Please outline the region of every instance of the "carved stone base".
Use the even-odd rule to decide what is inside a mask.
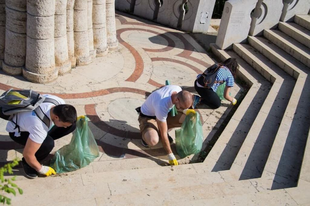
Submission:
[[[76,57],[72,57],[70,58],[71,64],[71,68],[75,68],[77,65],[77,61]]]
[[[24,68],[23,71],[23,76],[28,80],[32,82],[39,83],[46,83],[51,82],[57,79],[58,75],[58,70],[56,68],[52,71],[48,73],[44,74],[40,74],[31,72]]]
[[[109,50],[116,50],[118,47],[118,41],[113,41],[115,42],[108,42],[108,46]]]
[[[76,62],[77,64],[77,66],[81,66],[90,64],[92,61],[91,56],[86,56],[88,57],[81,57],[77,58]]]
[[[102,57],[107,55],[109,51],[108,47],[104,48],[106,49],[97,49],[96,52],[96,56],[98,57]]]
[[[2,70],[6,73],[12,75],[21,75],[22,73],[23,67],[19,67],[13,66],[6,64],[3,60],[2,63]]]
[[[96,57],[96,49],[92,50],[88,53],[90,53],[91,60],[93,61]]]
[[[69,72],[70,72],[72,67],[71,68],[71,63],[72,62],[68,61],[64,63],[60,66],[57,66],[57,67],[59,74],[59,75],[63,75]]]

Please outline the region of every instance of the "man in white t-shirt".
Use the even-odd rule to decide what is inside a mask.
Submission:
[[[139,112],[140,114],[138,120],[140,124],[140,130],[142,134],[142,144],[145,146],[154,146],[161,140],[163,146],[168,155],[169,164],[174,165],[179,165],[173,153],[172,152],[168,136],[168,129],[175,127],[180,127],[185,118],[185,115],[182,111],[192,106],[193,101],[193,97],[191,93],[187,91],[181,89],[181,87],[174,85],[167,85],[151,93],[141,107]],[[169,112],[173,107],[174,105],[179,112],[176,116],[172,117]]]
[[[29,178],[35,178],[40,174],[45,176],[49,176],[55,173],[54,169],[48,166],[41,165],[40,161],[41,161],[47,157],[54,147],[54,140],[58,139],[74,131],[76,127],[77,111],[72,105],[65,104],[64,100],[56,96],[50,95],[42,95],[57,101],[59,105],[55,106],[53,103],[47,102],[40,103],[41,112],[42,111],[50,121],[50,125],[48,126],[38,117],[34,111],[25,112],[14,115],[11,122],[10,120],[6,126],[6,130],[11,138],[11,139],[20,144],[24,145],[22,162],[26,176]]]

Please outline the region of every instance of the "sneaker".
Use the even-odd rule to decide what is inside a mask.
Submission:
[[[194,96],[193,100],[194,98],[193,102],[193,106],[192,104],[193,109],[195,109],[197,105],[197,103],[198,105],[201,99],[201,97],[197,95],[192,95]]]
[[[142,139],[141,140],[142,147],[143,145],[145,148],[149,148],[148,144]]]
[[[34,178],[38,177],[38,175],[37,171],[33,169],[33,168],[28,165],[24,159],[23,157],[22,161],[23,169],[24,167],[25,176],[30,179],[34,179]]]

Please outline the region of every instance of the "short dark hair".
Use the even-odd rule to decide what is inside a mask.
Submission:
[[[72,124],[76,122],[77,118],[77,113],[75,107],[71,105],[67,104],[62,104],[55,106],[53,109],[53,113],[59,117],[60,121],[64,122],[68,122]]]
[[[234,77],[236,76],[236,73],[239,66],[237,60],[234,58],[229,58],[227,59],[223,62],[220,64],[228,68],[231,72]]]

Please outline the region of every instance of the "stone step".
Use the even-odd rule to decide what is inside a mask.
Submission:
[[[252,47],[246,44],[234,44],[233,47],[234,51],[240,55],[244,59],[254,68],[264,76],[265,78],[273,83],[272,87],[269,92],[248,133],[237,156],[231,169],[240,179],[256,178],[261,176],[271,147],[282,118],[295,83],[295,80]]]
[[[301,169],[298,182],[298,186],[306,185],[309,184],[310,180],[310,175],[309,177],[310,171],[310,139],[310,130],[309,128],[307,140],[305,147],[306,147],[305,150],[303,157],[302,166],[301,164]]]
[[[235,57],[240,64],[239,75],[240,73],[250,78],[247,78],[252,80],[252,84],[249,90],[227,125],[221,135],[204,161],[210,170],[211,171],[215,171],[228,170],[233,162],[236,155],[254,120],[256,116],[269,89],[270,84],[264,80],[256,71],[254,74],[253,69],[250,69],[248,64],[247,64],[234,53],[228,53],[222,50],[216,51],[226,58],[231,57],[229,56]],[[251,74],[247,72],[251,70]]]
[[[306,79],[301,77],[296,81],[296,83],[287,107],[285,111],[276,136],[274,141],[264,169],[262,177],[264,178],[268,178],[272,177],[276,174],[282,177],[276,180],[277,183],[281,179],[287,180],[283,184],[290,183],[294,186],[297,186],[298,176],[299,173],[303,155],[305,149],[304,145],[307,138],[303,133],[305,127],[309,127],[309,121],[307,121],[307,117],[304,113],[308,104],[309,107],[309,99],[303,102],[301,95],[306,85],[305,84]],[[279,184],[272,187],[277,189],[283,187]],[[305,95],[309,98],[309,89]]]
[[[261,178],[271,178],[273,179],[276,174],[278,176],[276,181],[281,181],[285,184],[293,184],[290,186],[297,186],[298,176],[301,166],[304,151],[307,138],[307,135],[310,123],[308,118],[304,111],[307,111],[307,105],[310,105],[310,93],[309,89],[310,85],[309,76],[309,69],[284,51],[272,44],[266,39],[259,37],[249,37],[249,43],[261,53],[263,54],[285,71],[296,79],[296,83],[284,114],[276,136],[274,141]],[[281,184],[274,184],[273,188],[282,188]]]
[[[161,204],[162,200],[172,201],[177,199],[182,202],[194,197],[198,199],[207,198],[219,198],[223,196],[231,196],[243,194],[253,194],[258,192],[267,190],[259,180],[233,181],[232,177],[228,177],[228,172],[224,176],[220,173],[211,173],[204,169],[205,164],[193,164],[191,165],[183,165],[176,167],[160,167],[135,170],[112,171],[93,173],[84,173],[75,172],[46,178],[38,178],[31,180],[20,180],[16,181],[17,185],[24,190],[24,194],[15,196],[13,200],[13,205],[23,205],[27,206],[33,204],[33,197],[37,199],[36,205],[73,205],[84,199],[95,199],[100,198],[110,204],[115,203],[119,205],[132,203],[136,206],[149,201],[151,205],[156,204]]]
[[[294,22],[303,27],[309,30],[310,30],[310,15],[295,15],[294,18]]]
[[[175,205],[184,206],[193,205],[197,206],[214,205],[246,205],[250,206],[263,205],[305,205],[309,203],[307,199],[306,195],[297,195],[299,190],[294,188],[295,189],[291,189],[289,195],[286,190],[282,190],[264,191],[253,193],[248,193],[233,195],[227,195],[220,197],[212,197],[208,198],[206,195],[204,198],[198,198],[195,196],[192,198],[181,202],[177,200],[164,201],[166,205]],[[238,188],[233,188],[236,189]]]
[[[265,37],[273,43],[301,62],[305,64],[306,66],[310,67],[310,48],[307,47],[298,42],[294,39],[288,36],[280,31],[276,30],[264,30],[264,37]]]
[[[307,74],[302,71],[302,70],[306,70],[308,68],[293,57],[275,45],[273,44],[268,40],[262,37],[253,37],[249,36],[248,39],[250,45],[252,46],[282,69],[290,75],[294,77],[296,79],[298,78],[300,74]]]
[[[310,30],[308,30],[301,26],[295,23],[291,22],[286,22],[288,23],[283,22],[279,22],[278,27],[282,32],[296,40],[307,47],[310,48]]]
[[[290,195],[283,196],[278,192],[286,190],[271,190],[266,186],[266,182],[261,179],[257,179],[238,181],[234,181],[227,176],[223,176],[223,172],[211,173],[205,170],[205,166],[202,162],[201,164],[183,165],[176,167],[166,167],[148,168],[137,170],[130,170],[81,174],[73,172],[73,173],[46,178],[39,178],[32,180],[22,180],[15,182],[18,186],[24,189],[24,194],[15,196],[12,201],[12,205],[21,205],[26,206],[33,205],[33,200],[35,197],[37,205],[82,205],[88,203],[87,205],[146,205],[170,205],[175,202],[184,203],[188,203],[198,201],[204,201],[204,203],[212,202],[216,201],[223,202],[223,197],[232,200],[237,200],[241,197],[251,197],[250,200],[259,200],[255,197],[267,198],[271,201],[281,199],[286,202],[290,202],[293,198],[297,197],[297,191],[290,189]],[[304,197],[304,195],[299,195],[299,198]],[[250,201],[246,199],[242,201]]]

